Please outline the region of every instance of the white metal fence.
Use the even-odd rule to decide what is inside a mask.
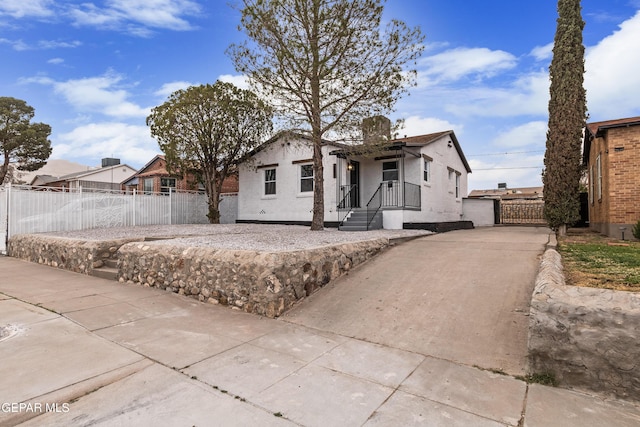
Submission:
[[[206,216],[208,209],[207,198],[205,194],[193,192],[171,192],[167,194],[125,194],[121,192],[91,189],[65,190],[54,188],[7,185],[0,188],[0,253],[6,253],[6,243],[11,236],[24,233],[80,230],[84,229],[152,225],[183,224],[200,224],[209,222]],[[234,223],[237,217],[237,195],[224,195],[220,203],[221,223]]]
[[[6,242],[8,238],[7,234],[8,230],[8,196],[9,192],[7,191],[6,187],[0,186],[0,253],[6,253]]]

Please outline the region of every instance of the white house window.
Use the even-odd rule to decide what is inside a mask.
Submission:
[[[383,162],[382,167],[382,181],[397,181],[399,176],[398,171],[398,161],[389,161],[387,162]]]
[[[154,179],[152,178],[145,178],[143,182],[143,190],[145,194],[149,194],[153,193],[154,189]]]
[[[276,195],[276,168],[273,169],[265,169],[264,180],[265,185],[264,186],[264,195]]]
[[[173,190],[175,191],[176,187],[176,179],[174,178],[161,178],[161,187],[160,189],[161,193],[168,194]]]
[[[426,182],[430,182],[431,178],[431,161],[426,159],[425,158],[424,163],[423,180]]]
[[[300,170],[300,192],[313,192],[314,183],[313,164],[307,164],[305,165],[301,165]]]
[[[456,198],[460,198],[460,178],[461,174],[457,172],[456,171],[455,182],[455,196]]]
[[[602,200],[602,174],[601,161],[601,157],[599,154],[596,159],[597,189],[597,196],[598,200]]]

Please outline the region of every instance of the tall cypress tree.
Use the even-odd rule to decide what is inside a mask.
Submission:
[[[558,17],[553,52],[553,57],[550,67],[550,88],[549,117],[545,157],[545,169],[543,177],[545,204],[544,213],[548,224],[560,235],[566,234],[566,228],[580,219],[579,184],[582,170],[581,161],[581,146],[583,131],[586,124],[586,92],[583,85],[584,77],[584,50],[582,32],[585,24],[581,16],[581,0],[558,0]]]

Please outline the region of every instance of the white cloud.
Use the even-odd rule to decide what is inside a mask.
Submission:
[[[176,30],[188,30],[192,29],[191,25],[185,20],[180,17],[183,15],[195,15],[199,13],[201,9],[199,5],[195,2],[187,0],[110,0],[110,4],[112,8],[120,12],[129,19],[143,24],[148,26]]]
[[[483,86],[460,88],[449,95],[449,99],[443,99],[445,110],[457,115],[487,117],[509,117],[523,115],[544,115],[548,114],[549,82],[548,73],[543,71],[522,75],[513,83],[505,83],[504,88]]]
[[[553,56],[553,52],[554,42],[552,42],[543,46],[537,46],[531,50],[530,55],[534,57],[537,61],[541,61],[550,60]]]
[[[197,16],[201,11],[200,5],[194,1],[186,0],[111,0],[107,2],[107,7],[99,7],[91,3],[84,3],[80,5],[70,6],[69,13],[77,26],[93,26],[108,30],[122,31],[136,36],[147,37],[152,34],[151,28],[157,28],[183,31],[195,29],[184,16]]]
[[[55,65],[58,65],[64,63],[64,59],[62,58],[53,58],[49,60],[48,59],[47,63]]]
[[[174,81],[176,82],[164,83],[160,89],[154,92],[154,95],[164,98],[166,98],[174,92],[196,85],[197,84],[185,81]]]
[[[445,120],[429,117],[430,118],[425,118],[417,116],[410,116],[404,120],[404,127],[398,131],[399,137],[421,135],[450,130],[454,130],[457,136],[462,132],[463,126],[459,125],[453,124]]]
[[[467,76],[472,76],[477,79],[493,76],[502,71],[514,68],[517,64],[516,57],[508,52],[483,48],[456,48],[426,57],[419,62],[418,77],[418,85],[426,86],[442,82],[452,82]]]
[[[29,45],[21,40],[12,40],[4,38],[0,38],[0,44],[6,44],[12,47],[14,50],[19,51],[23,51],[28,50],[30,49]]]
[[[511,148],[516,147],[537,146],[543,149],[546,142],[546,135],[548,124],[542,121],[533,121],[512,128],[505,132],[500,133],[493,141],[493,146]]]
[[[534,154],[528,154],[516,153],[512,155],[507,154],[500,156],[472,157],[474,156],[467,157],[473,173],[468,177],[468,187],[470,190],[491,189],[497,188],[497,184],[502,182],[507,183],[508,187],[512,188],[519,187],[528,187],[541,186],[541,175],[544,159],[544,153]]]
[[[250,90],[250,84],[246,75],[232,75],[226,74],[224,75],[220,75],[218,78],[219,81],[232,84],[241,89]]]
[[[612,119],[640,114],[640,105],[638,101],[640,97],[640,56],[638,52],[640,48],[640,10],[636,15],[620,25],[620,29],[602,40],[595,46],[587,50],[585,61],[585,87],[587,91],[588,108],[591,116],[595,121]]]
[[[57,82],[47,77],[36,77],[22,80],[23,83],[38,83],[53,86],[55,92],[61,95],[79,112],[97,112],[114,117],[146,117],[151,109],[141,107],[127,100],[129,93],[118,86],[123,77],[109,71],[102,76]]]
[[[48,7],[53,5],[53,0],[3,0],[0,3],[0,15],[8,15],[14,18],[33,17],[47,17],[53,15],[53,11]]]
[[[36,49],[43,50],[61,48],[75,48],[80,46],[83,44],[79,41],[73,41],[69,42],[49,40],[42,40],[38,41],[36,45],[30,45],[26,43],[22,40],[13,40],[2,38],[0,38],[0,44],[6,44],[11,46],[15,51],[36,50]]]
[[[160,152],[157,142],[152,138],[148,127],[115,122],[107,122],[103,123],[94,123],[77,127],[70,132],[59,135],[53,141],[53,151],[52,158],[79,159],[92,159],[97,163],[101,158],[114,156],[121,159],[123,163],[136,167],[143,165]]]
[[[46,40],[42,40],[38,42],[38,48],[43,49],[71,48],[75,48],[81,46],[83,42],[76,40],[68,42],[64,41]]]

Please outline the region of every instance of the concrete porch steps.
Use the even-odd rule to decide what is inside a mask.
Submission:
[[[117,260],[109,259],[104,261],[103,267],[95,268],[93,269],[90,275],[96,277],[102,278],[104,279],[118,281],[118,275]]]
[[[367,231],[367,213],[366,209],[363,210],[355,210],[344,220],[343,224],[339,226],[339,230],[344,231]],[[373,219],[369,225],[369,230],[382,229],[382,211],[378,211]]]

